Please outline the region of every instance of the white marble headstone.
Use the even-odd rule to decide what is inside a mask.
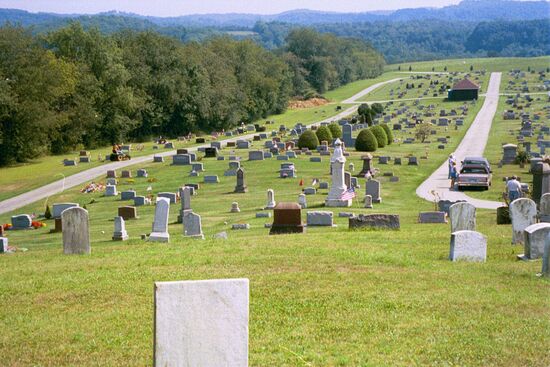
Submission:
[[[474,231],[462,230],[463,231],[458,231],[451,234],[450,252],[449,259],[453,261],[461,260],[466,261],[476,261],[483,262],[486,260],[487,248],[487,239],[483,234]]]
[[[513,232],[512,241],[513,244],[520,243],[524,243],[524,230],[529,226],[536,223],[537,210],[535,202],[533,200],[526,198],[515,199],[509,206],[510,216],[512,223],[512,228]]]
[[[225,279],[219,280],[155,282],[155,321],[154,366],[159,367],[215,367],[219,366],[248,367],[249,283],[249,279]]]
[[[449,211],[449,215],[451,226],[451,233],[462,230],[476,231],[476,208],[471,204],[467,202],[459,202],[450,206]]]

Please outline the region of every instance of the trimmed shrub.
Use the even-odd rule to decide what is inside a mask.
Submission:
[[[376,138],[370,129],[364,129],[360,131],[360,132],[355,141],[355,149],[358,151],[369,152],[373,152],[377,150],[378,146],[377,140]]]
[[[386,134],[387,138],[387,145],[391,145],[394,139],[393,134],[391,130],[387,124],[385,123],[384,123],[380,125],[384,130]]]
[[[316,134],[319,142],[326,141],[330,144],[332,143],[333,136],[330,130],[327,126],[321,126],[317,129]]]
[[[377,125],[370,127],[370,128],[377,141],[378,147],[382,148],[386,146],[388,142],[388,138],[383,128],[379,125]]]
[[[332,123],[328,125],[328,127],[331,132],[333,139],[340,138],[342,137],[342,130],[340,126],[336,123]]]
[[[307,130],[301,134],[298,141],[298,147],[302,149],[303,148],[307,148],[311,150],[312,150],[316,149],[319,144],[319,141],[314,131],[310,130]]]

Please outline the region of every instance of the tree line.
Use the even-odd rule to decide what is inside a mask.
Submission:
[[[127,31],[106,35],[96,29],[86,30],[77,22],[67,27],[42,35],[33,35],[28,29],[7,25],[0,29],[0,165],[22,162],[43,154],[59,154],[79,148],[92,148],[130,140],[142,141],[158,135],[174,137],[194,132],[218,131],[284,112],[291,97],[320,93],[358,79],[377,76],[382,72],[384,60],[373,48],[361,41],[342,39],[305,29],[294,30],[289,36],[287,45],[275,51],[268,51],[250,40],[237,41],[227,37],[216,37],[202,43],[192,42],[184,43],[151,31],[139,32]]]

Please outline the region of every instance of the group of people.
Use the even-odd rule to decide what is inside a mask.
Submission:
[[[520,181],[518,180],[517,176],[513,176],[506,181],[506,191],[509,202],[511,202],[517,199],[522,197],[523,193]],[[458,178],[459,173],[455,156],[451,154],[448,160],[448,177],[451,181],[450,187],[451,191],[453,189]]]

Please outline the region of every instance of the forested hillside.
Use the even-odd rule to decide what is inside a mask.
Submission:
[[[270,16],[243,14],[214,14],[165,18],[149,17],[119,13],[108,13],[89,16],[80,15],[32,14],[23,11],[0,9],[0,24],[7,22],[32,27],[34,34],[41,34],[68,26],[72,22],[77,21],[86,29],[97,28],[103,33],[110,34],[129,29],[137,31],[152,30],[185,42],[197,41],[201,42],[220,35],[228,35],[236,39],[251,39],[268,49],[276,49],[284,46],[286,38],[293,29],[306,25],[320,32],[334,34],[338,36],[359,38],[371,44],[384,55],[387,62],[392,63],[462,57],[503,56],[537,56],[550,54],[550,3],[542,1],[515,1],[484,0],[480,1],[464,1],[459,4],[438,9],[425,8],[400,10],[386,13],[327,13],[304,10],[292,11]]]
[[[323,35],[308,29],[293,30],[289,36],[288,45],[274,52],[265,49],[250,40],[237,41],[227,37],[212,38],[203,43],[186,43],[152,32],[127,31],[106,35],[96,30],[85,31],[79,23],[37,37],[22,27],[6,26],[0,29],[0,165],[23,161],[41,154],[66,152],[80,146],[89,148],[132,139],[141,140],[156,135],[179,136],[191,132],[220,130],[285,111],[292,96],[311,96],[359,79],[374,77],[382,73],[384,64],[382,56],[365,43],[357,40],[338,39],[332,35]]]

